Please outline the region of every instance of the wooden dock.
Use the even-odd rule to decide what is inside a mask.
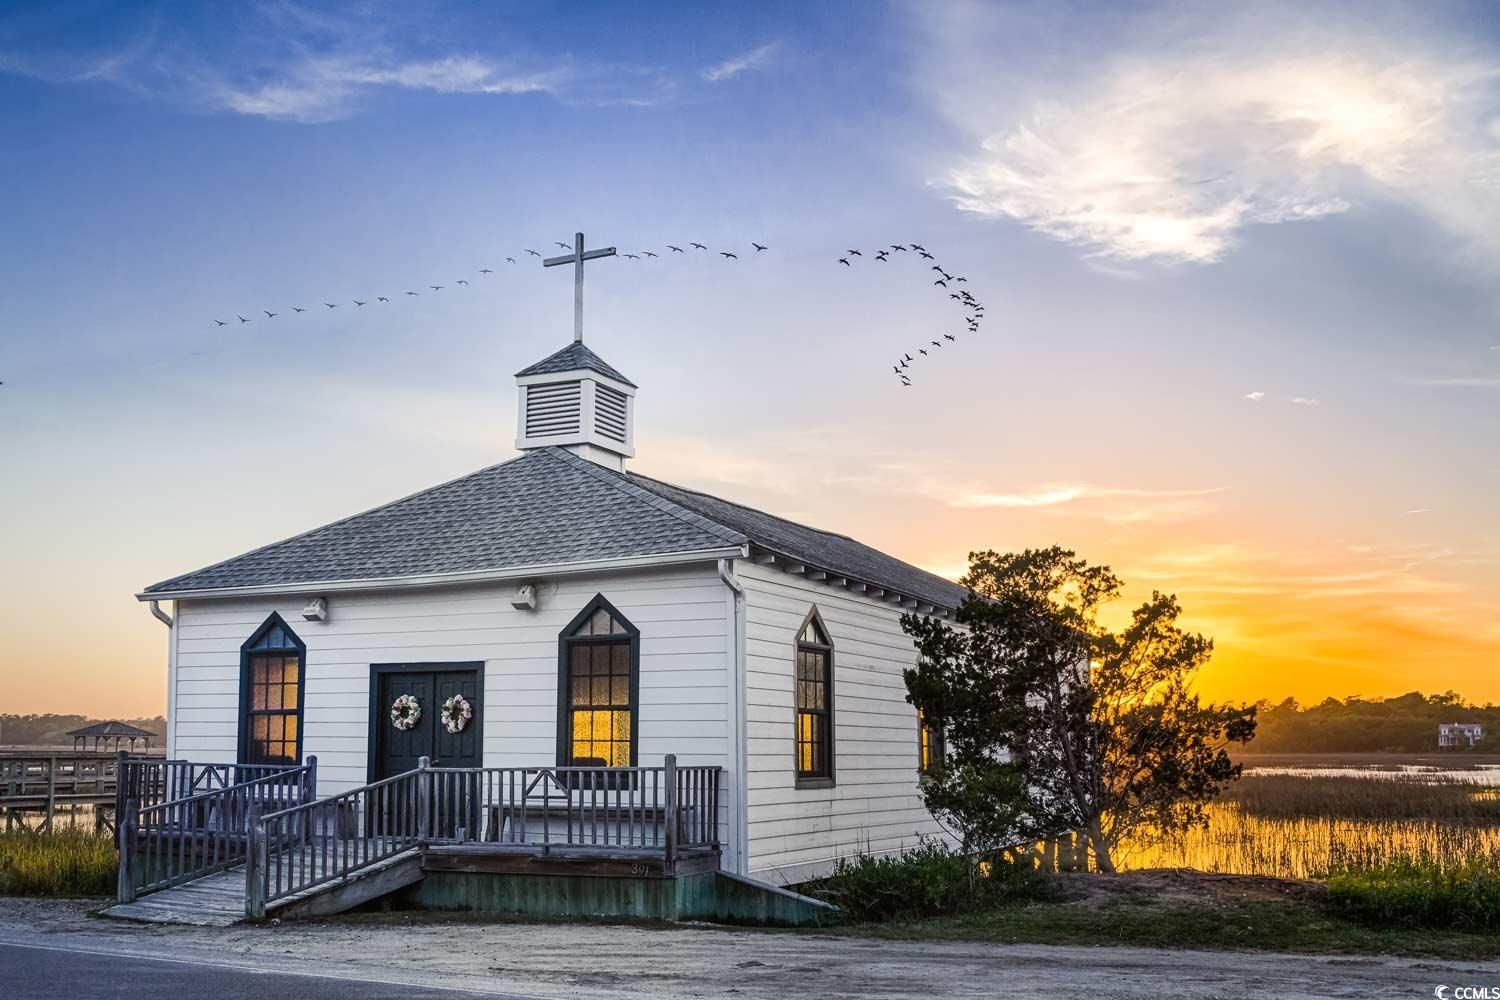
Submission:
[[[113,829],[118,787],[118,756],[114,753],[46,752],[6,751],[0,754],[0,810],[4,815],[4,827],[7,831],[18,828],[50,831],[58,816],[78,812],[83,807],[92,807],[95,827]]]

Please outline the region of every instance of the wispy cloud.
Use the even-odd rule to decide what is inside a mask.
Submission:
[[[1263,391],[1258,390],[1247,393],[1241,397],[1244,399],[1255,402],[1259,402],[1265,399],[1266,393]]]
[[[1296,396],[1291,398],[1287,401],[1295,405],[1314,407],[1321,405],[1320,400],[1310,397]]]
[[[1343,213],[1372,198],[1395,201],[1417,210],[1500,264],[1500,151],[1490,126],[1500,112],[1500,55],[1461,56],[1450,50],[1346,38],[1264,37],[1264,32],[1223,33],[1201,23],[1196,34],[1100,56],[1081,77],[1032,86],[1023,98],[1003,100],[975,90],[1009,88],[1014,81],[968,79],[959,88],[970,101],[967,113],[954,104],[951,115],[974,135],[978,148],[940,176],[958,208],[982,216],[1014,219],[1047,236],[1085,247],[1090,254],[1125,260],[1152,259],[1206,263],[1221,259],[1246,227],[1318,219]],[[974,68],[966,49],[986,44],[986,35],[947,29],[948,63]]]
[[[721,82],[732,79],[746,72],[762,69],[770,62],[781,49],[781,43],[777,41],[768,43],[714,65],[705,68],[701,75],[710,82]]]
[[[428,61],[405,62],[377,55],[309,55],[285,69],[275,80],[248,87],[220,80],[209,85],[205,96],[223,108],[244,114],[312,123],[346,118],[359,95],[378,88],[393,88],[449,94],[515,95],[558,92],[573,79],[573,71],[566,66],[524,71],[475,55],[454,56]]]
[[[1162,499],[1206,496],[1225,491],[1226,487],[1217,487],[1205,489],[1165,490],[1108,487],[1085,484],[1051,484],[1042,486],[1031,492],[1015,493],[967,493],[952,497],[952,505],[960,507],[1049,507],[1084,500],[1115,498]]]
[[[1500,388],[1500,377],[1489,377],[1485,376],[1469,377],[1436,377],[1420,378],[1408,380],[1408,384],[1431,387],[1481,388]]]

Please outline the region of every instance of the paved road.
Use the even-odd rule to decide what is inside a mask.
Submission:
[[[164,997],[212,997],[216,1000],[367,1000],[449,1000],[476,997],[498,1000],[537,1000],[524,995],[447,987],[422,987],[403,982],[374,980],[348,974],[317,975],[230,966],[197,959],[189,960],[133,956],[50,945],[0,944],[0,969],[4,969],[5,997],[9,1000],[57,1000],[59,996],[77,1000],[160,1000]]]

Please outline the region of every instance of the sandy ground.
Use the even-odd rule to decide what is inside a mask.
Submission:
[[[1014,946],[878,941],[804,933],[738,931],[713,928],[459,922],[402,917],[256,927],[196,928],[139,924],[96,918],[92,902],[0,899],[0,941],[97,953],[166,956],[186,961],[271,971],[312,972],[366,980],[550,998],[652,998],[733,997],[745,1000],[786,1000],[795,996],[896,998],[981,997],[1048,998],[1073,996],[1165,1000],[1176,998],[1317,997],[1432,998],[1435,986],[1485,985],[1500,981],[1495,965],[1395,958],[1321,958],[1293,955],[1183,952],[1119,948]]]

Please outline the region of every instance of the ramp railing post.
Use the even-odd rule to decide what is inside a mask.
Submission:
[[[116,835],[118,848],[117,901],[121,903],[133,902],[136,898],[134,865],[135,861],[135,839],[137,824],[135,804],[133,799],[126,799],[116,816]]]
[[[117,831],[127,795],[126,782],[127,766],[126,761],[128,756],[126,752],[117,750],[115,757],[115,789],[114,820]]]
[[[268,873],[268,851],[266,827],[260,819],[258,807],[252,799],[248,809],[247,817],[246,884],[246,918],[258,920],[265,916],[265,880]]]
[[[417,786],[417,838],[420,844],[425,847],[429,841],[431,836],[432,783],[433,775],[430,769],[430,759],[426,756],[420,756],[418,763]]]
[[[678,835],[678,790],[676,756],[668,753],[665,757],[664,778],[664,802],[665,816],[664,867],[667,874],[672,874],[675,870]]]

